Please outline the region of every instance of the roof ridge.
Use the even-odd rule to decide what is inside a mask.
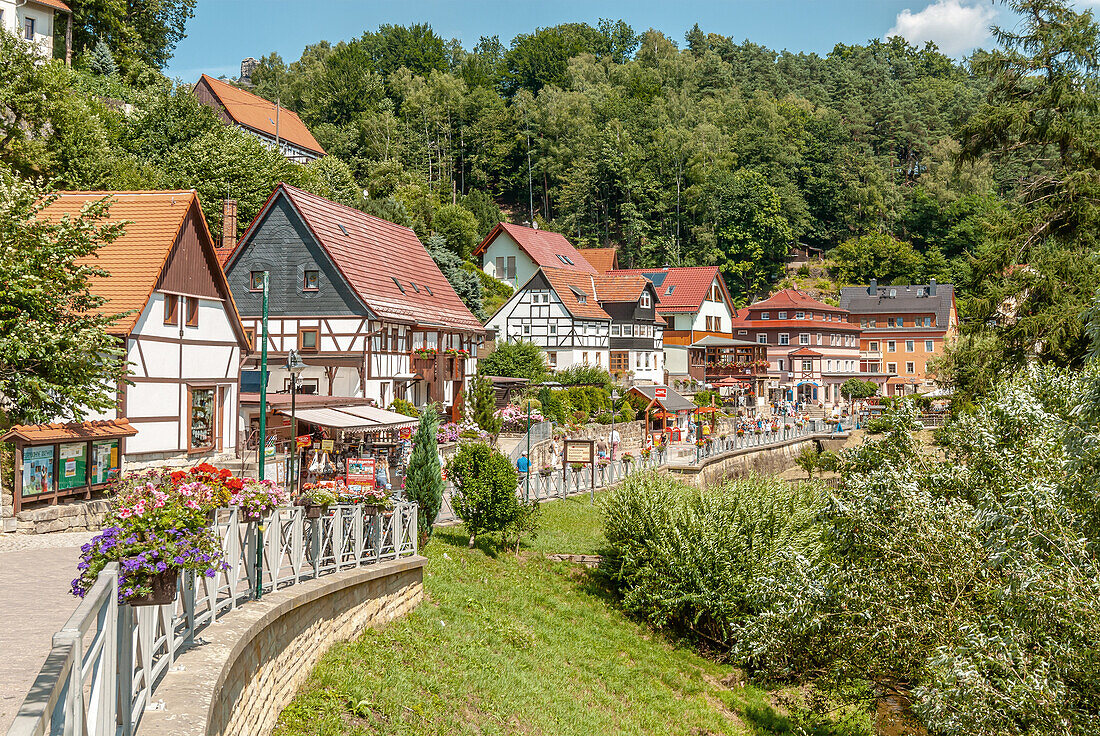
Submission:
[[[300,192],[306,195],[320,199],[339,208],[346,210],[358,216],[364,217],[382,223],[409,231],[416,237],[418,241],[420,240],[413,229],[371,214],[350,206],[327,198],[291,184],[284,182],[280,182],[280,186]]]

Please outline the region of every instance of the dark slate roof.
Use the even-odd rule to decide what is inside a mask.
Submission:
[[[667,388],[667,397],[662,400],[657,400],[657,404],[666,411],[671,412],[694,410],[696,407],[694,403],[688,400],[671,388],[666,386],[642,385],[635,385],[630,390],[637,392],[647,399],[654,400],[656,388]]]
[[[878,286],[874,295],[868,293],[869,287],[863,286],[842,288],[840,298],[840,307],[847,310],[853,315],[863,315],[901,313],[935,313],[938,327],[943,328],[950,324],[949,318],[954,304],[954,287],[950,284],[937,284],[935,297],[928,294],[929,285]],[[890,296],[891,291],[895,292],[896,296]]]

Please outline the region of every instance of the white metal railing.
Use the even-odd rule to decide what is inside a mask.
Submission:
[[[137,607],[118,604],[118,564],[108,564],[63,628],[54,635],[50,653],[8,731],[8,736],[43,736],[48,733],[68,736],[133,735],[160,681],[182,651],[193,645],[195,634],[256,595],[257,541],[262,533],[262,591],[271,592],[318,576],[417,554],[417,505],[399,502],[390,513],[380,513],[360,505],[332,505],[320,519],[305,519],[303,507],[279,507],[260,523],[240,521],[237,508],[219,509],[215,522],[228,568],[211,578],[182,573],[175,601],[166,605]]]

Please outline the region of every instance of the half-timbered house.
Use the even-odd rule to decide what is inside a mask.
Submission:
[[[274,191],[225,264],[226,276],[240,309],[249,341],[260,347],[263,272],[269,273],[269,391],[283,391],[291,384],[285,361],[289,350],[297,349],[307,366],[299,378],[306,391],[333,396],[365,397],[384,407],[398,397],[420,405],[438,402],[458,413],[466,378],[475,372],[475,354],[486,331],[454,291],[413,231],[283,183]],[[258,349],[248,364],[256,368]]]
[[[486,324],[496,331],[498,341],[531,341],[545,351],[549,365],[556,370],[580,363],[602,367],[622,376],[633,375],[635,380],[659,382],[663,379],[662,336],[664,321],[656,312],[657,297],[652,283],[640,276],[610,276],[584,273],[569,269],[540,268]]]
[[[129,370],[128,381],[117,388],[117,408],[87,417],[91,420],[127,420],[137,434],[119,439],[122,460],[128,468],[145,463],[193,463],[235,455],[237,443],[240,368],[247,341],[230,291],[218,261],[196,192],[188,191],[98,192],[61,192],[42,212],[43,218],[75,217],[86,204],[110,196],[109,222],[125,222],[125,234],[101,247],[91,260],[109,274],[91,279],[91,292],[107,299],[102,312],[122,315],[108,331],[125,343]]]

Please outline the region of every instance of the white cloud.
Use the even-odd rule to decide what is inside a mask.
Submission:
[[[996,10],[987,2],[975,5],[964,4],[961,0],[939,0],[915,13],[910,9],[905,9],[898,14],[894,26],[887,32],[886,37],[901,36],[918,46],[930,40],[936,43],[940,50],[948,56],[958,56],[980,45],[990,37],[989,27],[996,15]]]

